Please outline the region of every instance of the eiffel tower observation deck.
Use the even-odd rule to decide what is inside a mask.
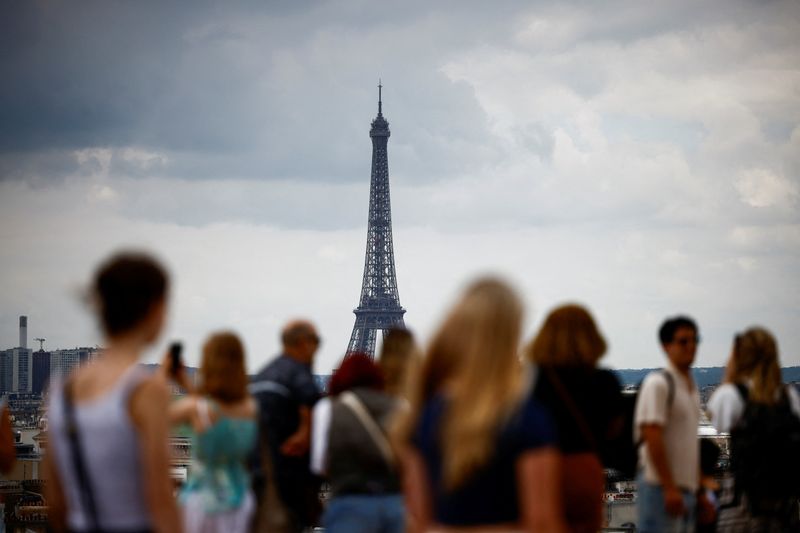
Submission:
[[[397,284],[393,246],[387,146],[390,133],[388,121],[382,116],[382,85],[379,84],[378,116],[372,121],[370,132],[373,148],[370,187],[370,196],[366,251],[362,286],[359,305],[354,311],[356,318],[346,354],[361,353],[374,357],[377,334],[379,330],[383,333],[390,329],[404,327],[403,315],[406,311],[400,306]]]

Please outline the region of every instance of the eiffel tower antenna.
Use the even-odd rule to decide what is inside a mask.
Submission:
[[[393,248],[387,144],[390,133],[389,124],[382,115],[382,84],[379,79],[378,115],[371,123],[370,135],[373,147],[370,186],[370,195],[366,250],[361,294],[358,307],[354,311],[356,318],[346,354],[361,353],[374,357],[377,333],[396,328],[405,328],[403,316],[406,311],[400,306],[397,283]]]

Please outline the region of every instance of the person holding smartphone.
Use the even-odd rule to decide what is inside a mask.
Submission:
[[[183,512],[185,531],[189,533],[243,533],[248,530],[255,507],[255,501],[250,489],[250,478],[245,462],[254,449],[257,435],[256,402],[248,393],[244,348],[238,337],[231,332],[221,332],[211,336],[204,344],[200,369],[200,383],[197,389],[191,384],[180,360],[180,345],[173,344],[167,362],[169,374],[188,394],[170,405],[169,415],[172,425],[185,424],[191,428],[193,463],[188,479],[179,496]]]

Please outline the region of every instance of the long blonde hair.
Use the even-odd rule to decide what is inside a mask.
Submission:
[[[481,278],[468,287],[464,295],[451,311],[432,340],[410,395],[410,409],[399,425],[397,434],[401,445],[407,444],[425,405],[437,393],[447,394],[446,414],[441,423],[440,444],[442,448],[444,487],[449,490],[457,488],[490,459],[500,426],[513,414],[519,403],[523,388],[522,369],[518,351],[522,317],[522,304],[514,292],[506,283],[494,278]]]
[[[752,386],[749,396],[751,400],[758,403],[773,404],[778,400],[777,393],[782,383],[777,343],[772,334],[766,329],[759,327],[753,327],[740,334],[736,335],[733,350],[734,365],[733,382],[741,382],[747,380],[752,380]]]

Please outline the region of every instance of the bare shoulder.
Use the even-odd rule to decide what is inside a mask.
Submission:
[[[161,401],[170,400],[171,392],[166,382],[158,376],[154,375],[143,379],[135,389],[133,393],[136,396],[143,396],[155,401]]]
[[[170,403],[171,393],[167,385],[163,380],[156,376],[151,376],[141,381],[132,392],[129,405],[131,414],[136,422],[141,422],[153,414],[160,415],[165,417]]]
[[[170,411],[180,413],[187,413],[195,411],[197,408],[198,402],[198,398],[193,395],[188,395],[180,398],[170,403],[169,407]]]

